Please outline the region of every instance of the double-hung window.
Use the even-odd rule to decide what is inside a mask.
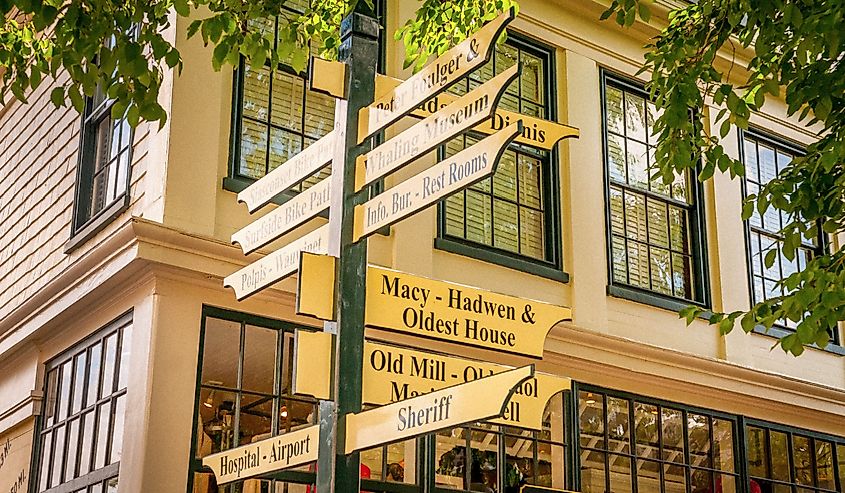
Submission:
[[[440,207],[439,248],[500,263],[541,275],[562,278],[557,215],[556,171],[552,165],[553,153],[513,143],[503,155],[493,176],[445,199]],[[492,60],[450,90],[455,94],[465,94],[515,64],[521,64],[521,75],[508,88],[497,108],[545,119],[554,119],[550,90],[552,77],[552,54],[511,34],[506,43],[498,46]],[[443,149],[444,155],[453,155],[479,141],[484,136],[470,132],[449,142]],[[496,120],[503,128],[507,122],[497,116]]]
[[[678,175],[672,183],[664,184],[661,177],[654,177],[654,150],[658,142],[652,130],[657,111],[641,87],[605,72],[603,76],[603,110],[607,195],[607,212],[610,294],[673,308],[690,303],[707,304],[705,259],[703,252],[704,239],[701,190],[696,178],[687,173]]]
[[[32,491],[55,493],[115,493],[118,489],[118,477],[123,441],[129,354],[132,318],[130,312],[76,346],[47,363],[45,378],[45,396],[38,435],[38,446],[36,450],[37,480]]]
[[[67,247],[69,249],[90,238],[129,206],[130,175],[132,151],[133,131],[126,118],[112,119],[111,112],[115,100],[108,97],[102,87],[98,87],[93,97],[86,100],[82,124],[71,240]]]
[[[747,241],[752,305],[784,295],[783,288],[777,284],[796,272],[803,270],[811,259],[823,252],[823,235],[820,228],[815,238],[811,239],[802,238],[802,242],[796,251],[795,257],[791,260],[783,254],[781,228],[789,222],[790,218],[784,213],[770,206],[762,215],[755,210],[747,222]],[[797,156],[801,154],[800,150],[783,142],[756,132],[746,131],[741,133],[743,162],[746,168],[745,187],[745,194],[758,194],[761,188],[774,178]],[[775,329],[775,336],[782,332],[790,332],[796,329],[797,323],[790,320],[781,320]],[[769,251],[776,251],[774,262],[770,267],[766,267],[765,258]],[[834,342],[837,336],[834,331]]]

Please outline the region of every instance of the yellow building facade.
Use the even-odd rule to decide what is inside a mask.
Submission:
[[[743,310],[775,293],[773,284],[822,248],[840,249],[842,238],[802,246],[800,258],[764,268],[760,253],[776,245],[780,218],[773,212],[741,221],[742,196],[764,183],[815,138],[813,133],[787,116],[784,102],[769,100],[748,131],[732,129],[722,144],[750,170],[744,181],[721,174],[702,184],[683,176],[670,186],[648,179],[653,109],[638,77],[646,41],[660,30],[673,3],[657,2],[652,22],[626,29],[598,20],[606,5],[600,1],[525,0],[492,61],[450,90],[459,95],[519,62],[521,70],[499,107],[575,126],[581,134],[546,151],[525,143],[511,145],[494,176],[366,240],[371,264],[570,308],[573,320],[557,324],[547,336],[542,360],[371,329],[367,335],[386,344],[512,366],[535,362],[538,371],[572,379],[571,386],[549,399],[538,430],[482,422],[362,452],[362,491],[402,493],[461,490],[514,493],[526,485],[585,492],[744,493],[845,491],[845,335],[839,326],[832,345],[794,358],[775,348],[772,335],[736,330],[724,338],[703,319],[687,327],[676,311],[692,303],[720,311]],[[320,320],[295,314],[295,276],[238,303],[222,278],[327,221],[322,217],[246,257],[230,235],[255,220],[235,194],[331,130],[335,100],[310,90],[306,75],[281,67],[210,68],[210,51],[197,39],[185,40],[187,22],[175,18],[167,37],[179,48],[186,66],[180,75],[168,73],[160,100],[170,116],[165,127],[143,124],[134,129],[108,116],[109,100],[90,99],[84,115],[50,104],[46,83],[24,104],[12,102],[0,109],[0,283],[0,492],[314,492],[314,464],[220,488],[201,457],[315,423],[317,401],[292,393],[294,330],[322,327]],[[391,35],[414,14],[417,3],[387,0],[379,8],[383,31],[379,72],[402,79],[403,48]],[[383,181],[386,189],[479,139],[471,131]],[[748,52],[720,58],[740,81]],[[407,118],[385,132],[385,139],[413,123]],[[524,141],[544,138],[527,128]],[[267,20],[266,30],[272,38],[276,21]]]

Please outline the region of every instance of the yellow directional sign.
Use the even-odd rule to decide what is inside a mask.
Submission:
[[[500,294],[458,284],[426,278],[383,268],[370,266],[367,273],[366,290],[365,325],[435,339],[535,357],[542,357],[545,339],[552,327],[560,321],[571,320],[571,309],[507,295]]]
[[[312,396],[318,399],[331,399],[331,391],[334,341],[332,333],[297,329],[295,333],[295,344],[293,374],[293,390],[295,394]]]
[[[549,151],[563,138],[577,138],[580,130],[571,126],[503,109],[496,109],[492,119],[485,120],[473,127],[474,131],[486,134],[491,134],[522,118],[524,125],[522,133],[514,140],[517,143]],[[344,63],[315,58],[312,65],[313,75],[310,79],[311,89],[341,98],[345,97],[343,75],[345,67]],[[425,118],[455,102],[459,97],[446,91],[418,105],[409,115],[420,118]],[[400,85],[403,81],[383,74],[376,74],[376,94],[385,94]]]
[[[346,416],[345,454],[379,445],[387,444],[443,429],[501,416],[506,411],[509,400],[517,387],[534,374],[534,366],[530,365],[473,381],[370,410]]]
[[[260,290],[283,279],[297,271],[301,251],[326,254],[328,247],[328,225],[324,225],[307,234],[224,278],[224,286],[233,288],[239,301]]]
[[[232,243],[239,243],[246,255],[295,229],[328,208],[330,204],[331,194],[330,182],[332,177],[327,177],[289,200],[269,213],[240,230],[232,235]]]
[[[328,255],[320,255],[307,252],[303,252],[300,256],[300,262],[296,300],[296,314],[312,316],[324,320],[333,320],[335,295],[335,282],[336,257]]]
[[[245,202],[251,213],[270,202],[274,196],[287,190],[315,173],[329,163],[335,150],[337,132],[333,130],[242,191],[237,196],[239,202]]]
[[[515,112],[497,108],[492,118],[483,121],[472,129],[483,134],[492,134],[513,122],[521,119],[524,125],[522,133],[514,140],[517,143],[545,150],[551,150],[563,138],[579,138],[579,129],[571,126]],[[445,92],[436,96],[414,109],[410,116],[425,118],[447,106],[454,103],[458,96]],[[376,93],[389,90],[398,85],[403,81],[385,75],[377,74],[376,79]]]
[[[518,66],[514,65],[489,81],[454,101],[366,154],[359,156],[356,169],[356,191],[384,176],[397,170],[464,131],[489,118],[508,85],[518,76]]]
[[[424,101],[445,90],[466,75],[488,61],[494,50],[495,42],[504,28],[516,15],[512,7],[508,12],[491,21],[470,37],[448,50],[431,63],[387,93],[377,95],[376,100],[369,106],[361,109],[359,113],[359,142],[398,120]]]
[[[493,174],[500,158],[509,144],[521,131],[521,122],[517,122],[471,146],[407,180],[389,189],[363,204],[355,207],[353,240],[357,241],[374,233],[381,228],[394,224],[422,209]]]
[[[285,469],[316,461],[318,453],[319,425],[313,425],[306,428],[290,432],[253,443],[204,457],[202,463],[214,472],[217,484],[223,484]]]
[[[403,400],[512,369],[508,366],[443,355],[409,348],[398,347],[367,341],[364,346],[364,363],[362,397],[365,404],[383,405]],[[542,419],[547,402],[553,395],[570,388],[571,382],[569,378],[535,372],[534,377],[525,381],[515,390],[502,417],[491,421],[497,424],[542,430]]]

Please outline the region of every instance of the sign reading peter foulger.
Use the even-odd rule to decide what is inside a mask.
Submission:
[[[542,357],[546,335],[557,322],[571,320],[571,309],[546,303],[491,292],[453,283],[425,278],[387,269],[370,266],[367,272],[365,322],[368,326],[452,342],[535,357]]]
[[[392,404],[346,416],[346,431],[345,454],[379,445],[391,443],[423,434],[501,416],[505,412],[509,400],[516,388],[534,375],[534,366],[530,365],[440,390]]]
[[[477,361],[408,348],[404,348],[368,341],[364,345],[364,364],[362,398],[365,404],[382,405],[399,401],[513,369],[504,365]],[[541,430],[543,414],[547,403],[552,396],[570,387],[570,379],[536,372],[533,377],[522,383],[514,392],[501,418],[491,420],[495,424]]]
[[[356,173],[356,189],[360,189],[365,185],[399,169],[403,166],[491,116],[506,88],[518,75],[518,67],[514,65],[489,81],[455,100],[403,132],[388,140],[376,148],[358,158]]]
[[[357,241],[370,235],[382,228],[393,224],[431,205],[453,193],[457,192],[493,174],[500,158],[509,144],[521,131],[521,122],[517,122],[471,146],[391,188],[363,204],[355,207],[353,240]]]
[[[313,425],[303,429],[290,432],[253,443],[204,457],[202,463],[214,472],[217,484],[223,484],[285,469],[294,467],[317,460],[318,450],[319,425]]]
[[[504,28],[515,16],[514,8],[491,21],[470,37],[448,50],[428,65],[393,89],[382,95],[377,95],[377,99],[369,106],[361,109],[359,116],[359,142],[400,119],[426,100],[442,92],[468,74],[488,61],[494,50],[495,43]]]

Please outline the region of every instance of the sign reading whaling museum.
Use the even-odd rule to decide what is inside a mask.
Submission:
[[[235,272],[224,279],[223,285],[233,288],[239,301],[264,288],[284,279],[297,271],[299,264],[300,251],[324,254],[328,252],[328,225],[324,225]]]
[[[448,387],[507,371],[513,368],[508,366],[456,357],[412,349],[365,341],[362,398],[365,404],[382,405],[401,401]],[[543,414],[548,401],[553,395],[570,388],[570,379],[536,372],[533,377],[525,381],[516,388],[502,416],[490,421],[496,424],[541,430]]]
[[[494,51],[495,43],[505,26],[515,18],[515,12],[512,7],[507,13],[503,14],[486,24],[474,34],[448,50],[428,65],[385,94],[377,96],[373,103],[359,112],[359,142],[397,121],[425,101],[445,90],[488,61]]]
[[[552,327],[559,322],[571,319],[571,309],[550,304],[492,292],[445,281],[435,280],[387,269],[370,266],[367,273],[366,290],[365,322],[368,326],[446,341],[534,357],[542,357],[545,339]]]
[[[448,196],[461,190],[493,174],[500,158],[508,146],[521,131],[523,123],[517,122],[488,137],[389,189],[363,204],[355,207],[353,240],[358,241],[374,233],[384,227],[392,225]]]
[[[238,480],[246,479],[267,473],[290,468],[315,461],[318,455],[319,425],[311,425],[306,428],[294,431],[204,457],[202,461],[203,465],[211,468],[215,475],[217,484],[223,484]]]
[[[506,411],[509,400],[519,385],[534,376],[534,365],[529,365],[476,380],[370,410],[346,415],[346,431],[345,454],[380,445],[387,444],[443,429],[502,416]]]
[[[253,212],[267,204],[277,195],[286,191],[311,176],[329,163],[335,151],[337,132],[333,130],[301,151],[242,191],[237,195],[238,201],[246,203],[249,211]]]
[[[491,116],[506,88],[519,75],[518,66],[514,65],[489,81],[455,100],[371,151],[358,157],[356,173],[356,190],[384,176],[397,170],[440,145]]]

